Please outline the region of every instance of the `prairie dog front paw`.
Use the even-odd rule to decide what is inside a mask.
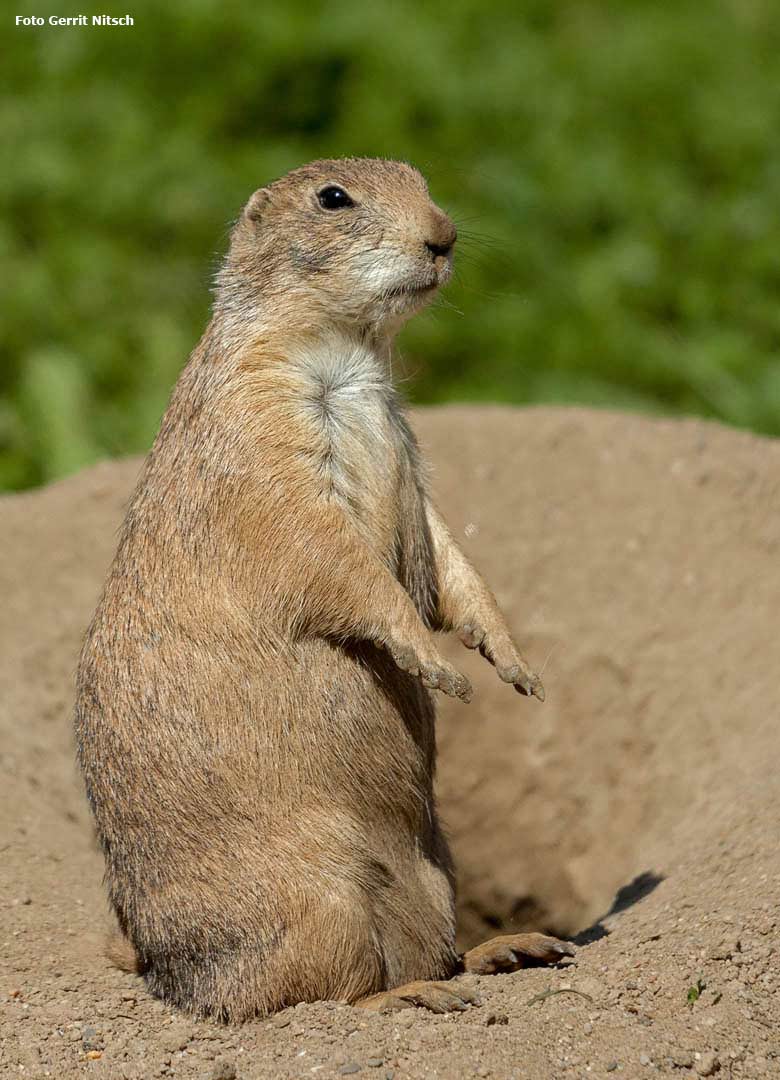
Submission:
[[[420,678],[421,682],[429,689],[437,689],[452,697],[456,697],[465,702],[471,701],[472,688],[468,679],[449,664],[431,647],[423,649],[406,643],[402,644],[391,639],[385,646],[398,667],[409,674]]]
[[[476,620],[464,623],[458,630],[458,635],[461,641],[467,648],[476,649],[495,667],[500,679],[515,686],[518,691],[527,696],[534,696],[542,702],[546,698],[541,680],[521,656],[508,634],[501,631],[488,630]]]

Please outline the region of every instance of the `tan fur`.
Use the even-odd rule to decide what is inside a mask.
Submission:
[[[105,955],[116,967],[125,972],[133,974],[142,974],[142,969],[139,962],[138,954],[127,937],[118,930],[113,930],[107,934],[105,942]]]
[[[452,628],[496,663],[500,676],[541,697],[541,685],[519,657],[491,594],[456,546],[425,493],[417,450],[390,378],[393,334],[449,277],[455,227],[431,201],[421,175],[404,163],[353,159],[312,163],[254,194],[237,224],[219,281],[212,321],[180,377],[128,511],[115,559],[79,662],[76,724],[79,757],[105,858],[109,898],[152,992],[187,1010],[232,1021],[270,1012],[299,1001],[326,998],[356,1001],[407,983],[448,978],[461,964],[455,954],[452,867],[433,804],[434,712],[427,686],[468,699],[469,683],[440,656],[432,629]],[[345,187],[356,206],[323,210],[317,195],[327,183]]]

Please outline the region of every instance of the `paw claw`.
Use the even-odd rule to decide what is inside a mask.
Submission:
[[[455,683],[454,696],[456,696],[466,704],[471,701],[473,691],[471,684],[468,679],[461,675],[458,675]]]
[[[535,696],[539,701],[544,701],[545,695],[544,689],[539,677],[530,671],[523,664],[516,663],[511,665],[497,668],[498,675],[504,682],[512,683],[519,692],[525,696]]]
[[[470,701],[472,693],[472,688],[468,679],[453,669],[447,669],[442,673],[443,677],[439,681],[438,688],[451,697],[456,697],[465,702]]]

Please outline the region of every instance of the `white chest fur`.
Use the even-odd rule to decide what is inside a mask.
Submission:
[[[401,440],[398,427],[396,398],[385,362],[370,349],[359,344],[338,340],[300,355],[293,360],[300,396],[304,426],[311,438],[310,453],[322,497],[338,500],[372,538],[384,540],[391,523],[388,519],[396,503],[395,493],[398,483],[398,457]]]

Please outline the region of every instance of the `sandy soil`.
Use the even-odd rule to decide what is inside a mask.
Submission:
[[[79,638],[91,614],[138,462],[104,464],[42,491],[0,499],[0,1074],[10,1076],[273,1078],[361,1075],[379,1080],[412,1077],[704,1076],[761,1077],[780,1074],[780,949],[778,939],[780,888],[780,686],[776,629],[780,603],[780,444],[697,422],[656,421],[578,410],[449,408],[416,413],[416,424],[434,464],[434,485],[456,534],[491,581],[532,661],[545,668],[546,704],[524,700],[499,683],[485,662],[453,644],[450,651],[476,684],[470,707],[440,699],[440,797],[460,868],[462,941],[474,941],[500,927],[542,927],[574,937],[581,945],[574,965],[476,980],[484,1004],[459,1015],[440,1017],[411,1010],[384,1018],[329,1003],[302,1006],[234,1030],[192,1021],[150,998],[140,980],[112,969],[102,957],[101,866],[73,762],[70,723],[72,676]]]

